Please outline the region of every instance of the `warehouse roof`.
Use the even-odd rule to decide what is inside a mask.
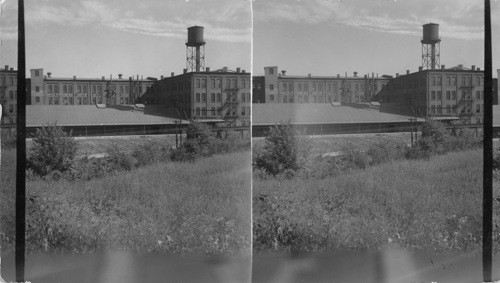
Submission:
[[[364,109],[345,106],[334,106],[325,103],[292,104],[252,104],[252,125],[272,125],[276,123],[285,122],[289,121],[293,124],[343,124],[356,123],[401,122],[409,122],[410,116],[378,112],[380,110],[368,108]]]
[[[130,105],[111,106],[106,108],[98,108],[94,105],[26,105],[26,123],[27,127],[36,127],[56,122],[61,126],[89,126],[112,125],[145,125],[174,124],[176,119],[165,116],[166,111],[163,111],[162,108],[149,106],[143,109]],[[188,121],[181,121],[184,123],[188,123]]]

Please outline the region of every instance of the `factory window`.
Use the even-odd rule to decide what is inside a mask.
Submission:
[[[96,97],[92,97],[92,104],[96,104]]]
[[[270,101],[274,101],[274,95],[270,95]]]
[[[273,74],[273,69],[271,69],[273,68],[269,69],[269,73],[270,75]]]
[[[328,102],[329,103],[333,102],[332,101],[332,96],[327,96]]]
[[[466,79],[467,78],[463,77],[461,79],[461,85],[464,86],[466,85]]]
[[[67,105],[67,99],[65,96],[63,99],[63,105]]]
[[[247,110],[247,115],[250,116],[250,112],[251,114],[250,109],[250,108],[248,105]]]
[[[437,91],[437,100],[442,100],[442,92],[441,91]]]
[[[283,103],[287,103],[287,98],[285,94],[283,97]]]
[[[87,94],[87,85],[83,85],[83,93],[86,94]],[[113,90],[116,90],[116,86],[115,84]]]
[[[39,71],[40,70],[35,70],[35,77],[39,77],[40,76]]]
[[[59,85],[54,85],[54,93],[58,94],[59,92]]]
[[[59,105],[59,100],[56,96],[54,99],[54,105]]]
[[[447,86],[451,86],[451,77],[446,77],[446,84]]]
[[[298,83],[298,91],[301,92],[302,92],[302,83]]]
[[[73,85],[69,85],[68,88],[68,93],[72,94],[73,92]]]
[[[442,107],[443,106],[439,105],[437,107],[437,114],[442,114]]]
[[[196,111],[195,114],[196,116],[200,116],[200,108],[198,107],[196,107]]]
[[[456,91],[452,91],[452,100],[456,100],[457,99],[456,95]]]
[[[245,110],[245,107],[241,107],[241,115],[243,116],[247,115],[245,113],[246,108]]]
[[[13,91],[9,91],[9,99],[12,100],[13,100],[14,94],[13,96]]]
[[[316,83],[313,83],[312,86],[312,92],[316,92],[317,87],[316,89]]]
[[[467,77],[467,86],[471,86],[472,84],[472,77]]]
[[[481,106],[482,105],[478,104],[476,106],[476,113],[480,113],[481,111]]]
[[[318,83],[318,91],[321,92],[323,91],[323,84],[322,83]]]
[[[289,95],[288,101],[289,99],[289,103],[293,103],[294,101],[294,97],[292,94],[290,97]]]
[[[476,91],[476,99],[479,100],[481,99],[481,95],[480,91]]]
[[[241,95],[241,102],[245,102],[245,95],[243,92]]]
[[[195,80],[196,88],[200,88],[200,79],[197,79]]]
[[[332,90],[331,85],[329,82],[327,85],[327,92],[331,92]]]
[[[14,108],[12,104],[10,104],[9,107],[9,113],[13,113],[14,112]]]
[[[451,112],[451,106],[449,105],[447,105],[446,110],[447,108],[447,113],[450,114]]]
[[[294,90],[293,83],[289,83],[289,87],[288,87],[290,92],[293,92]]]
[[[283,91],[285,91],[285,93],[288,89],[287,88],[288,84],[287,83],[283,83]]]
[[[247,93],[246,95],[247,99],[246,100],[247,102],[251,102],[250,96],[251,97],[250,93]]]
[[[438,76],[436,82],[437,86],[441,86],[441,80],[442,80],[441,76]]]
[[[216,116],[216,112],[215,107],[211,107],[210,116]]]
[[[38,97],[35,97],[35,101],[36,103],[40,103],[40,97],[36,96]]]
[[[216,81],[217,85],[216,83],[216,88],[221,88],[221,79],[217,79]]]
[[[233,78],[232,81],[232,88],[237,88],[237,82],[236,78]]]
[[[309,101],[308,96],[306,95],[304,95],[303,99],[305,103],[308,103]]]
[[[446,98],[447,100],[451,100],[451,92],[450,91],[446,91]]]
[[[203,93],[201,94],[202,102],[206,102],[206,93]]]
[[[73,97],[69,97],[69,104],[71,105],[75,104],[74,103]]]
[[[456,86],[456,77],[451,77],[451,84],[452,86]]]
[[[214,103],[215,101],[215,96],[216,98],[215,93],[211,93],[211,102]]]
[[[205,107],[202,107],[201,111],[201,115],[204,117],[208,116],[207,115],[207,112]]]
[[[83,104],[85,105],[89,104],[87,102],[87,98],[85,97],[83,97]]]
[[[199,103],[200,101],[200,93],[196,93],[196,102]]]
[[[246,80],[244,79],[240,80],[242,81],[242,88],[246,88]]]
[[[10,85],[13,86],[14,84],[14,77],[10,77],[9,80],[10,78]]]
[[[358,92],[359,90],[359,84],[355,84],[355,92]]]
[[[125,94],[129,94],[129,86],[125,86]]]
[[[432,76],[431,79],[431,86],[435,86],[436,84],[436,77]]]
[[[82,103],[81,97],[78,97],[77,99],[78,103],[76,104],[81,105]]]
[[[226,78],[226,88],[229,88],[227,89],[231,88],[231,80],[228,78]]]
[[[431,108],[431,114],[435,114],[435,105],[432,105]]]
[[[52,105],[53,104],[53,100],[52,97],[49,97],[49,105]]]
[[[52,85],[48,85],[48,93],[53,93],[53,86]]]
[[[476,77],[476,86],[480,86],[481,84],[481,78],[480,77]]]
[[[77,85],[77,92],[76,90],[77,94],[78,94],[82,92],[82,86],[81,85]]]
[[[274,90],[274,84],[270,84],[269,87],[270,90]]]
[[[219,93],[217,93],[217,98],[216,102],[221,102],[221,94]]]
[[[216,83],[215,79],[211,79],[211,83],[213,89],[214,88],[216,87]]]
[[[431,91],[431,100],[435,100],[436,99],[435,92],[436,91]]]
[[[124,102],[123,97],[120,97],[120,104],[123,104]]]

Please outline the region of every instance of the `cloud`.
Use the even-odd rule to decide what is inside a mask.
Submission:
[[[123,1],[124,5],[112,5],[107,2],[90,0],[78,2],[56,0],[43,5],[35,4],[27,11],[27,22],[35,25],[44,24],[51,24],[75,26],[98,26],[132,33],[165,37],[186,37],[186,28],[194,24],[203,25],[207,34],[211,39],[230,42],[247,42],[251,40],[251,34],[250,3],[246,1],[212,1],[193,3],[160,3],[152,1],[149,6],[143,3],[134,10],[134,5],[125,5],[128,3]]]
[[[401,34],[422,34],[422,24],[429,22],[436,22],[441,25],[442,35],[449,37],[470,40],[482,39],[484,35],[483,20],[483,7],[481,1],[460,0],[448,0],[432,1],[428,0],[414,1],[400,1],[384,0],[372,1],[350,0],[339,1],[323,0],[293,1],[277,0],[271,1],[255,0],[254,5],[254,20],[269,23],[274,21],[312,24],[340,25],[374,31]]]

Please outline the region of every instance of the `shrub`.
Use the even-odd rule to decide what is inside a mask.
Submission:
[[[256,151],[255,162],[257,167],[264,170],[271,175],[275,175],[283,172],[287,170],[291,170],[296,171],[305,165],[309,149],[307,143],[297,135],[294,125],[286,123],[277,124],[271,128],[267,137],[266,137],[264,146]]]
[[[54,171],[58,171],[63,173],[72,167],[77,149],[77,143],[71,135],[71,131],[69,134],[65,132],[56,124],[48,124],[37,130],[27,160],[27,169],[31,169],[36,175],[44,176]]]
[[[109,163],[111,167],[111,171],[122,171],[124,170],[129,171],[135,168],[137,163],[137,160],[132,156],[122,151],[116,146],[110,146],[107,150],[107,154],[108,154],[107,158],[106,158]]]
[[[148,141],[143,145],[138,146],[132,151],[132,156],[136,159],[137,163],[136,166],[139,167],[148,165],[160,162],[164,162],[170,159],[170,148],[162,144],[157,142]]]

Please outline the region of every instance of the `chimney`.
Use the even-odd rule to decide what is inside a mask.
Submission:
[[[183,69],[183,73],[186,74],[187,73],[187,69]]]
[[[10,71],[14,71],[14,68],[12,67],[11,66]]]
[[[418,69],[420,73],[423,69],[423,68],[421,65]]]
[[[365,73],[364,78],[365,79],[367,79],[367,75]]]
[[[472,65],[471,67],[472,71],[475,71],[476,70],[475,65]]]
[[[240,70],[242,70],[238,67],[237,66],[236,72],[239,73],[240,73]]]
[[[458,67],[459,70],[462,70],[463,68],[463,64],[459,64]]]
[[[171,77],[174,77],[175,73],[173,72],[171,72]]]
[[[51,72],[47,72],[48,79],[49,78],[51,78],[51,74],[53,74]]]
[[[118,74],[119,79],[122,79],[122,74]]]
[[[357,77],[358,72],[356,71],[353,72],[355,78],[356,77]]]
[[[399,77],[399,73],[396,73],[396,78]]]
[[[309,78],[311,78],[311,74],[309,72],[308,77]]]
[[[242,73],[246,73],[246,70],[242,70]]]
[[[8,71],[9,69],[9,65],[5,65],[5,70]]]
[[[165,76],[161,75],[161,80],[165,79],[164,78],[164,77]]]
[[[337,78],[340,78],[340,74],[337,74]]]
[[[210,67],[206,67],[206,72],[210,72]]]
[[[479,67],[475,70],[480,71],[480,68]]]
[[[441,65],[441,69],[444,70],[445,69],[445,65]]]
[[[105,80],[105,76],[102,76],[102,80],[104,81]]]
[[[410,71],[408,70],[406,70],[406,74],[409,75],[410,73]]]
[[[73,80],[76,80],[76,76],[73,76]]]

